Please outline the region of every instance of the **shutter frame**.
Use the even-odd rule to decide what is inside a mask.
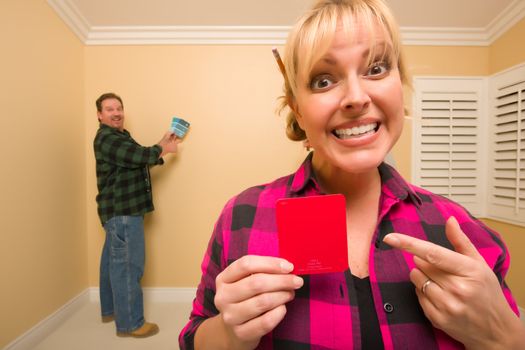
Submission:
[[[486,171],[487,163],[486,150],[482,145],[487,135],[487,106],[487,79],[482,77],[414,77],[413,112],[413,157],[414,163],[412,176],[414,184],[438,194],[446,196],[464,206],[475,216],[484,216],[486,209]]]
[[[489,79],[490,89],[490,124],[492,132],[490,136],[490,165],[488,203],[488,215],[492,218],[520,225],[525,225],[525,65],[522,64],[494,75]]]

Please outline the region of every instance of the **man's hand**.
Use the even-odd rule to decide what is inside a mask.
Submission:
[[[176,135],[176,134],[171,131],[167,131],[169,132],[166,132],[162,139],[157,143],[162,149],[160,156],[161,157],[169,153],[176,153],[178,148],[178,144],[182,141]]]

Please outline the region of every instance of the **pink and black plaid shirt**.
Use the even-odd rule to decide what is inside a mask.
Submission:
[[[388,233],[399,232],[453,249],[445,234],[445,222],[451,216],[455,216],[462,228],[493,270],[512,309],[518,314],[518,308],[504,280],[510,261],[508,251],[499,235],[474,218],[461,206],[445,198],[409,184],[391,167],[383,163],[379,168],[382,184],[379,219],[370,249],[369,260],[370,284],[385,349],[463,349],[463,345],[433,327],[424,315],[416,297],[414,285],[409,281],[409,271],[414,267],[412,255],[390,247],[381,241]],[[321,194],[312,169],[310,154],[296,173],[278,179],[271,183],[250,188],[229,200],[217,221],[202,264],[202,278],[197,291],[189,321],[178,337],[181,350],[193,349],[195,331],[203,320],[218,314],[214,301],[216,276],[236,259],[249,254],[269,256],[278,256],[278,241],[275,216],[275,201],[280,198],[309,196]],[[276,328],[261,339],[258,349],[361,349],[360,335],[362,326],[359,321],[356,292],[350,270],[344,272],[304,276],[304,286],[296,292],[295,299],[287,304],[287,315]]]

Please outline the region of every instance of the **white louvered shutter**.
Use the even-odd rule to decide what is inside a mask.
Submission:
[[[491,140],[490,148],[491,168],[489,183],[489,189],[488,210],[489,216],[520,224],[525,224],[525,64],[513,69],[494,76],[490,79],[490,99],[492,107],[490,112]]]
[[[485,185],[486,153],[484,148],[486,143],[486,106],[486,79],[480,78],[414,78],[415,93],[414,100],[413,157],[414,161],[413,174],[413,182],[417,185],[458,202],[469,210],[474,216],[480,216],[484,211]]]

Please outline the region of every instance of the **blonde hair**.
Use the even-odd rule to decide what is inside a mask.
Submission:
[[[348,38],[352,41],[352,30],[357,22],[368,29],[372,44],[369,53],[369,60],[373,59],[378,49],[374,44],[375,37],[374,32],[376,25],[390,41],[389,45],[382,54],[391,57],[393,64],[397,65],[402,83],[409,86],[409,81],[401,52],[401,42],[397,23],[387,5],[381,0],[318,0],[313,7],[300,18],[290,32],[284,51],[285,83],[283,88],[285,96],[281,96],[280,111],[282,112],[286,107],[290,107],[286,120],[286,135],[292,140],[297,141],[306,140],[305,132],[299,126],[292,104],[296,96],[298,80],[307,78],[312,68],[326,52],[330,46],[337,30],[338,25],[341,25]]]

